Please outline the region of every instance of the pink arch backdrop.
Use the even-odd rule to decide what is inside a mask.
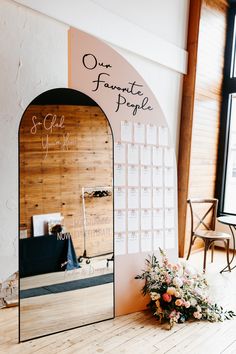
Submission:
[[[141,297],[140,291],[142,284],[133,278],[143,269],[145,260],[149,254],[159,254],[159,247],[165,249],[171,260],[176,260],[178,247],[177,222],[177,203],[176,160],[166,120],[156,98],[140,75],[123,57],[108,45],[95,37],[75,29],[71,28],[69,32],[69,87],[83,92],[96,101],[102,108],[109,120],[114,134],[114,197],[115,279],[115,315],[120,315],[138,311],[145,308],[147,300]]]

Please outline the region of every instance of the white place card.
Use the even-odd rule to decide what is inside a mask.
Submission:
[[[146,145],[141,145],[141,164],[146,165],[151,165],[151,147]]]
[[[169,140],[168,128],[163,126],[160,126],[158,129],[158,142],[159,146],[168,146]]]
[[[152,198],[151,189],[146,187],[145,188],[141,188],[141,208],[143,209],[147,209],[152,207],[152,200],[151,200]]]
[[[116,233],[115,236],[115,255],[122,255],[126,254],[126,246],[125,237],[125,233]]]
[[[115,209],[125,209],[126,207],[126,192],[125,188],[117,187],[114,190],[114,203]]]
[[[153,191],[153,208],[156,209],[154,208],[158,209],[163,208],[163,189],[161,188],[154,188]]]
[[[139,145],[135,144],[128,144],[128,163],[131,164],[139,164]]]
[[[128,142],[132,142],[133,138],[132,140],[133,134],[133,129],[132,129],[133,127],[132,122],[125,121],[121,121],[121,141]]]
[[[165,211],[165,228],[168,229],[173,228],[174,226],[174,209],[170,208],[166,208]]]
[[[152,149],[153,150],[152,153],[152,162],[154,166],[162,166],[163,164],[163,148],[154,146]]]
[[[141,230],[151,230],[152,228],[152,217],[151,210],[146,209],[142,209],[141,212]]]
[[[171,249],[175,248],[175,234],[174,229],[168,229],[166,230],[165,231],[165,249]]]
[[[131,209],[138,209],[139,207],[139,190],[140,189],[132,187],[134,188],[128,188],[128,208]]]
[[[132,233],[128,233],[128,253],[131,254],[135,253],[139,253],[139,233],[137,232],[130,232]]]
[[[114,185],[117,187],[121,186],[125,186],[126,182],[125,173],[125,166],[119,164],[114,166]]]
[[[153,209],[153,228],[154,230],[158,230],[163,229],[164,221],[164,214],[163,209]]]
[[[128,229],[129,233],[131,231],[138,231],[139,229],[139,211],[134,209],[133,210],[129,210],[128,213]]]
[[[146,187],[150,187],[151,185],[151,167],[149,166],[142,166],[141,169],[141,186]]]
[[[115,143],[114,146],[114,163],[119,164],[125,163],[126,161],[126,157],[125,144],[121,143]]]
[[[150,124],[149,123],[146,127],[146,140],[147,144],[154,145],[158,144],[157,143],[157,126]]]
[[[172,168],[165,168],[164,179],[164,183],[165,187],[174,187],[174,169]]]
[[[148,231],[145,231],[141,233],[141,251],[144,252],[148,252],[152,251],[152,232]]]
[[[134,123],[134,142],[136,143],[140,143],[145,144],[145,125],[141,123]]]
[[[161,167],[153,167],[152,171],[153,177],[153,186],[156,187],[163,187],[163,168]]]
[[[159,250],[159,248],[163,249],[164,247],[164,234],[163,230],[154,230],[153,233],[153,249],[154,251]]]
[[[174,189],[172,188],[165,188],[165,206],[166,208],[170,208],[174,207]]]
[[[126,231],[126,216],[125,211],[121,210],[117,210],[119,211],[115,211],[115,232],[117,233],[121,233]]]
[[[131,187],[135,187],[139,186],[139,170],[138,166],[133,165],[129,165],[128,168],[128,186]]]
[[[173,148],[165,148],[164,151],[164,162],[166,167],[173,167],[174,165],[174,152]]]

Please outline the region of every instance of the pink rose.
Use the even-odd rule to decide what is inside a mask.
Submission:
[[[166,283],[169,284],[171,283],[171,279],[169,275],[167,275],[166,278]]]
[[[178,271],[179,270],[179,266],[180,265],[176,264],[172,266],[172,270],[174,271]]]
[[[171,302],[172,298],[172,296],[167,293],[164,293],[162,296],[163,300],[166,302]]]
[[[176,322],[178,322],[178,320],[180,317],[180,312],[178,312],[175,310],[173,310],[169,315],[168,317],[172,319]]]
[[[169,315],[169,318],[171,318],[175,317],[177,312],[175,311],[177,310],[173,310]]]
[[[189,308],[191,304],[190,305],[190,301],[185,301],[184,304],[185,307],[188,308]]]
[[[197,319],[201,319],[202,315],[203,314],[197,311],[193,313],[193,316]]]

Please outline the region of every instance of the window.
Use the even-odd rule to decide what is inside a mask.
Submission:
[[[229,118],[228,146],[227,150],[226,161],[225,182],[224,191],[224,195],[223,212],[230,214],[236,214],[236,94],[231,94],[229,99],[228,110],[230,111]]]
[[[219,214],[229,214],[236,215],[236,2],[231,0],[228,16],[228,22],[226,42],[223,86],[222,99],[221,122],[220,129],[219,152],[218,169],[216,185],[216,193],[219,200]]]

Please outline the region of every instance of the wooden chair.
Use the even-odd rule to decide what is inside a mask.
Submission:
[[[230,266],[229,253],[229,244],[231,236],[230,234],[215,231],[216,218],[217,212],[218,200],[214,198],[206,199],[198,199],[196,198],[192,199],[188,199],[187,202],[190,206],[191,218],[191,235],[189,248],[187,258],[188,261],[190,255],[192,246],[198,237],[202,239],[204,243],[204,251],[203,270],[204,273],[206,269],[206,262],[207,252],[210,247],[212,251],[211,258],[211,262],[213,262],[214,244],[216,241],[220,241],[224,242],[225,247],[226,251],[227,261],[227,266],[230,272],[231,270]],[[196,207],[201,205],[200,204],[207,206],[207,210],[202,212],[203,216],[200,216],[198,211],[196,214]],[[206,229],[199,229],[201,225]],[[196,224],[194,218],[198,220]],[[205,219],[209,217],[209,222]]]

